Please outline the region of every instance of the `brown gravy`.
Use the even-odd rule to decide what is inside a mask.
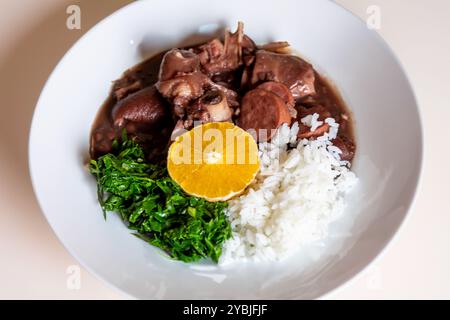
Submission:
[[[319,104],[323,106],[330,111],[331,115],[339,124],[339,136],[355,141],[353,120],[353,116],[350,110],[345,103],[338,90],[334,84],[316,71],[315,74],[315,86],[317,94],[313,97],[308,97],[298,102],[305,106],[311,106]]]
[[[105,153],[110,149],[112,140],[117,137],[121,137],[122,132],[118,132],[113,123],[112,113],[117,101],[114,93],[117,82],[113,84],[110,94],[100,108],[96,116],[91,130],[90,143],[90,156],[95,159]],[[143,146],[147,153],[148,160],[154,162],[160,162],[165,160],[165,156],[174,124],[172,118],[168,118],[153,128],[146,128],[145,134],[141,133],[136,137],[139,143]],[[157,83],[160,64],[165,51],[155,55],[131,68],[125,72],[121,79],[131,78],[142,83],[142,88],[150,86]]]

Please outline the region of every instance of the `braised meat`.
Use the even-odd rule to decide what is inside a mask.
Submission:
[[[298,139],[314,139],[330,131],[330,126],[325,120],[332,117],[339,125],[337,136],[332,142],[342,151],[341,160],[351,161],[355,153],[351,116],[337,92],[308,62],[290,53],[289,43],[285,41],[276,41],[257,46],[251,38],[244,34],[241,21],[234,33],[226,30],[223,39],[215,38],[207,42],[190,47],[176,48],[160,53],[125,72],[121,78],[114,82],[110,96],[98,116],[91,135],[91,157],[95,158],[100,155],[111,151],[113,139],[120,138],[123,130],[146,148],[150,159],[165,158],[165,149],[177,136],[201,123],[230,121],[253,133],[258,141],[270,141],[277,129],[283,124],[299,123]]]
[[[229,72],[234,71],[240,67],[243,63],[243,57],[252,54],[256,48],[256,47],[253,41],[243,33],[243,24],[239,21],[238,27],[235,33],[231,33],[227,30],[226,30],[223,44],[219,39],[214,39],[195,49],[200,59],[201,64],[204,71],[208,76],[212,76]]]
[[[173,105],[175,114],[180,117],[183,117],[185,113],[185,107],[192,101],[202,96],[206,89],[211,86],[211,80],[205,74],[198,72],[194,72],[174,77],[174,78],[158,82],[156,86],[162,96],[168,99]]]
[[[210,122],[217,122],[230,121],[232,117],[233,112],[228,103],[228,101],[223,91],[217,90],[210,90],[188,107],[188,114],[191,115],[193,120],[197,120],[203,123]]]
[[[230,121],[233,114],[231,107],[235,108],[238,104],[236,92],[219,83],[216,83],[204,73],[200,71],[200,56],[188,50],[173,49],[167,52],[162,61],[159,74],[159,80],[156,86],[163,97],[169,100],[172,106],[173,113],[177,123],[175,130],[177,130],[183,126],[185,130],[192,128],[195,122],[200,123],[204,123],[212,121]],[[211,97],[215,97],[215,100],[221,100],[218,104],[211,104],[212,100]]]
[[[159,74],[159,80],[164,81],[172,79],[176,77],[200,71],[200,61],[199,56],[190,51],[186,50],[176,49],[172,49],[165,54],[161,63]]]
[[[314,84],[315,78],[314,71],[311,65],[299,57],[291,55],[275,53],[263,50],[258,50],[256,53],[255,63],[254,64],[250,81],[252,85],[267,81],[281,82],[287,86],[293,95],[294,99],[298,99],[306,96],[315,94],[315,89]]]
[[[259,141],[269,141],[278,127],[284,123],[291,124],[291,117],[288,108],[282,98],[271,92],[260,88],[256,88],[246,93],[242,101],[240,115],[237,124],[245,130],[253,130],[256,134],[256,139]]]
[[[170,111],[165,100],[161,96],[154,86],[151,86],[134,93],[119,101],[113,109],[112,113],[114,125],[118,127],[125,127],[128,122],[136,125],[153,126],[169,115]]]
[[[290,114],[292,118],[296,118],[297,114],[297,110],[294,108],[295,104],[295,101],[290,91],[287,86],[283,84],[278,82],[268,81],[258,86],[259,89],[262,89],[273,93],[277,95],[281,98],[282,98],[288,108]]]

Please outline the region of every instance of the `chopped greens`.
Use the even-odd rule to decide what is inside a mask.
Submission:
[[[147,163],[142,148],[134,141],[124,137],[121,143],[115,142],[115,152],[104,155],[97,159],[90,161],[90,172],[97,178],[98,198],[104,212],[118,212],[129,228],[136,231],[137,236],[160,248],[169,254],[173,259],[190,262],[209,257],[216,263],[221,254],[224,241],[231,237],[231,229],[225,214],[227,202],[209,202],[204,199],[187,195],[169,176],[165,167]]]

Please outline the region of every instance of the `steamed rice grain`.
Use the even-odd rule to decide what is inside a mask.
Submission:
[[[225,242],[220,260],[221,265],[241,260],[257,261],[275,261],[289,256],[303,246],[326,237],[329,224],[341,215],[345,206],[345,194],[353,187],[357,180],[356,176],[349,170],[348,163],[340,160],[341,150],[332,144],[331,140],[336,137],[339,125],[330,117],[324,121],[329,124],[330,130],[322,136],[314,140],[303,139],[297,142],[299,124],[295,123],[290,127],[286,125],[281,126],[270,142],[259,143],[259,154],[261,161],[260,172],[246,194],[230,201],[227,214],[230,221],[233,233],[233,238]],[[320,126],[317,114],[301,119],[301,125],[305,124],[316,127]]]

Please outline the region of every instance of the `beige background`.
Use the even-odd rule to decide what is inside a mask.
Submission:
[[[0,28],[1,32],[0,53],[0,221],[0,298],[120,299],[125,297],[84,270],[81,271],[81,289],[72,291],[67,288],[67,267],[78,264],[63,248],[48,225],[35,200],[28,175],[27,150],[29,125],[38,95],[50,72],[69,47],[85,32],[101,19],[131,1],[121,0],[0,0]],[[450,0],[338,0],[337,2],[363,18],[367,18],[366,8],[370,5],[378,5],[381,10],[381,34],[398,56],[411,80],[421,108],[425,134],[425,162],[422,180],[414,208],[400,235],[387,252],[370,267],[351,282],[328,297],[335,299],[376,298],[450,298],[450,170],[449,166],[450,110]],[[80,4],[82,12],[82,31],[70,31],[65,27],[66,7],[71,4]]]

